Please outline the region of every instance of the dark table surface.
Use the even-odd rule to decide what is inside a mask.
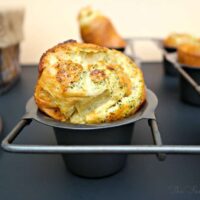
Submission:
[[[101,179],[86,179],[75,176],[67,171],[63,161],[61,155],[45,155],[15,154],[7,153],[0,150],[0,199],[3,200],[36,200],[59,200],[69,199],[80,200],[124,199],[130,200],[137,199],[164,199],[168,200],[175,199],[200,199],[200,155],[168,155],[167,159],[163,162],[158,161],[155,155],[130,155],[126,167],[119,173],[113,176]],[[158,122],[164,144],[187,144],[196,145],[200,144],[200,108],[182,103],[179,99],[179,88],[177,78],[165,77],[163,75],[162,63],[147,63],[142,66],[145,76],[147,86],[155,92],[159,101],[159,105],[156,112]],[[12,128],[24,113],[27,100],[32,96],[37,76],[37,70],[36,66],[24,66],[22,72],[21,79],[12,90],[0,97],[0,113],[4,122],[4,128],[3,132],[0,136],[1,140]],[[40,144],[56,144],[54,133],[51,128],[34,122],[24,130],[16,142]],[[137,123],[134,131],[133,144],[151,144],[153,143],[147,121],[144,120]]]

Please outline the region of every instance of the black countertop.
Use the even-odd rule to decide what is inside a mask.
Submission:
[[[0,149],[0,200],[24,200],[22,199],[35,200],[59,200],[69,199],[80,200],[102,200],[113,199],[117,200],[125,199],[129,200],[138,199],[164,199],[168,200],[175,199],[200,199],[200,155],[168,155],[166,160],[163,162],[158,161],[155,155],[130,155],[126,167],[119,173],[113,176],[101,179],[86,179],[75,176],[67,171],[63,161],[61,155],[45,155],[13,154],[4,152]],[[183,144],[200,145],[200,108],[185,104],[179,100],[178,78],[164,77],[161,63],[151,63],[142,65],[145,76],[147,86],[155,92],[159,101],[159,105],[156,113],[159,127],[163,140],[164,144]],[[4,124],[4,128],[3,132],[0,136],[1,140],[12,128],[24,113],[26,101],[32,96],[37,75],[37,70],[36,66],[23,66],[22,75],[20,80],[13,89],[0,97],[0,114],[3,118]],[[56,144],[54,133],[51,128],[34,122],[23,131],[17,142],[40,144]],[[144,120],[136,123],[133,140],[133,144],[152,144],[152,140],[150,130],[146,121]]]

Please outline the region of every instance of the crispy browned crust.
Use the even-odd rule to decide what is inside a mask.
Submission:
[[[123,115],[123,116],[122,118],[122,113],[126,113],[131,109],[129,105],[123,105],[116,111],[118,112],[112,113],[108,116],[107,121],[111,122],[113,121],[120,120],[118,119],[129,117],[129,116],[134,114],[143,106],[146,101],[146,92],[145,85],[143,85],[142,88],[142,93],[140,97],[140,102],[141,100],[140,106],[134,107],[136,108],[131,110],[133,111],[127,115]],[[142,72],[138,67],[137,72],[138,77],[139,75],[143,77],[143,73]]]
[[[65,50],[66,52],[70,49],[70,45],[77,46],[78,48],[80,43],[77,43],[76,40],[69,39],[71,40],[68,40],[58,44],[55,46],[49,49],[44,53],[43,54],[40,59],[38,67],[39,75],[40,75],[44,68],[49,65],[48,56],[46,56],[50,53],[53,53],[58,51],[61,50]],[[83,48],[85,46],[86,48],[90,48],[90,47],[96,50],[97,51],[103,51],[107,49],[105,47],[105,49],[96,45],[92,44],[86,44],[82,43]],[[65,44],[70,44],[68,45]]]
[[[103,16],[96,16],[89,24],[81,25],[80,26],[80,30],[81,36],[83,41],[87,43],[91,43],[110,48],[124,48],[126,45],[126,43],[122,38],[117,32],[111,21],[107,17]]]
[[[40,109],[42,111],[51,117],[57,120],[61,121],[65,121],[65,117],[60,111],[56,104],[54,104],[51,100],[51,95],[48,93],[44,96],[42,92],[43,92],[41,86],[37,84],[36,89],[35,87],[34,98],[36,103]]]
[[[178,52],[178,61],[182,64],[184,64],[188,66],[195,67],[200,67],[200,42],[198,45],[198,43],[196,44],[184,44],[180,46],[179,45]]]
[[[131,102],[124,103],[113,111],[115,112],[108,112],[105,119],[99,118],[99,113],[95,111],[90,113],[85,121],[79,123],[94,123],[109,122],[121,119],[127,117],[136,112],[144,104],[146,97],[146,93],[143,74],[141,70],[127,57],[122,53],[115,50],[110,50],[106,48],[92,44],[79,43],[73,42],[65,42],[57,45],[44,53],[40,60],[39,67],[39,75],[34,95],[36,103],[41,111],[53,118],[60,121],[68,121],[76,109],[75,105],[85,101],[88,97],[84,89],[73,94],[67,91],[72,84],[80,81],[80,75],[83,71],[83,67],[78,63],[73,62],[70,60],[62,60],[62,56],[58,58],[55,64],[50,63],[51,54],[60,56],[61,52],[65,54],[73,53],[73,55],[78,55],[81,51],[90,56],[96,53],[102,53],[107,56],[111,56],[111,60],[115,60],[114,54],[118,58],[122,57],[126,65],[121,66],[115,63],[113,64],[106,64],[105,68],[96,68],[96,65],[88,63],[87,71],[89,72],[89,76],[92,82],[96,84],[100,83],[108,78],[109,74],[112,73],[117,79],[120,86],[120,92],[124,93],[122,98],[131,96],[134,92],[134,86],[138,95],[130,98]],[[135,77],[139,82],[132,83],[130,77]],[[125,72],[123,67],[129,65],[128,73]],[[101,61],[98,66],[102,67],[104,63]],[[51,74],[51,70],[54,70],[53,75]],[[114,88],[117,86],[113,85],[111,86]],[[62,104],[62,107],[58,105]]]

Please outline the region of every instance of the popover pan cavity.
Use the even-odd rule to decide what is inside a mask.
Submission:
[[[163,56],[163,60],[164,74],[168,76],[178,76],[178,73],[171,62],[170,62],[166,59],[166,55],[164,52]],[[168,53],[172,53],[176,52],[176,48],[173,48],[163,47],[166,52]]]
[[[179,83],[180,85],[180,97],[183,102],[194,105],[199,106],[200,106],[200,67],[194,67],[185,65],[178,63],[177,58],[177,54],[175,53],[171,54],[166,54],[167,60],[173,64],[175,71],[176,69],[178,73],[179,71],[180,77],[179,75],[180,79]]]
[[[198,106],[200,106],[200,93],[199,93],[195,90],[194,89],[190,83],[181,75],[180,76],[180,92],[181,98],[184,102]],[[184,65],[182,65],[182,67],[188,75],[190,75],[194,81],[198,84],[200,84],[200,67],[198,68],[188,66]],[[200,87],[198,86],[199,87],[198,90],[199,92]]]
[[[88,130],[81,130],[77,132],[77,130],[68,130],[60,128],[54,128],[56,136],[58,145],[130,145],[133,131],[134,124],[129,124],[125,125],[111,128],[98,129]],[[77,175],[85,177],[95,178],[107,176],[111,175],[117,172],[124,167],[127,159],[127,154],[104,154],[102,153],[97,155],[95,154],[75,154],[77,155],[72,154],[68,155],[69,154],[62,154],[65,163],[67,168],[72,172]]]
[[[47,116],[38,110],[33,98],[28,101],[26,108],[27,113],[25,115],[22,119],[3,141],[2,144],[3,149],[10,152],[23,153],[61,153],[64,161],[68,169],[75,174],[80,176],[92,178],[97,178],[111,175],[117,172],[125,166],[128,153],[141,153],[145,152],[147,153],[143,147],[131,145],[131,140],[133,132],[133,128],[136,121],[143,119],[148,119],[152,132],[155,144],[159,146],[162,145],[161,137],[156,122],[154,112],[157,106],[157,99],[153,92],[147,89],[147,99],[145,103],[136,114],[118,121],[108,123],[85,125],[66,123],[57,121]],[[25,126],[29,124],[33,119],[41,123],[52,127],[55,133],[58,145],[30,145],[12,144],[17,136]],[[160,160],[164,160],[165,155],[161,153],[157,155]]]

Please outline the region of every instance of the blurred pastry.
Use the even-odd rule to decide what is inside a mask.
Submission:
[[[188,66],[196,67],[200,67],[200,42],[193,42],[195,43],[184,44],[180,45],[178,49],[178,61],[182,64],[184,64]]]
[[[129,116],[135,113],[145,101],[146,96],[144,79],[141,71],[132,60],[122,53],[121,52],[92,44],[80,43],[73,41],[62,43],[48,50],[41,58],[39,65],[39,76],[35,90],[34,96],[39,109],[54,119],[62,121],[67,121],[78,124],[85,124],[109,122],[121,119]]]
[[[163,42],[164,46],[164,47],[168,48],[172,48],[177,49],[179,45],[187,43],[192,43],[198,40],[197,38],[189,34],[181,33],[174,33],[170,34],[167,38],[165,38]]]
[[[80,27],[80,31],[81,35],[83,41],[87,43],[91,43],[110,48],[125,48],[126,44],[126,43],[122,38],[117,32],[110,19],[103,15],[98,11],[94,11],[91,7],[86,7],[81,10],[79,14],[78,19]]]

